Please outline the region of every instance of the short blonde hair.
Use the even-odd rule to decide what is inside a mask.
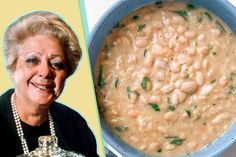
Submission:
[[[23,42],[26,38],[40,34],[41,35],[47,35],[53,37],[59,41],[65,53],[67,61],[68,76],[73,74],[77,67],[82,54],[81,49],[79,45],[79,42],[75,34],[69,26],[58,16],[50,12],[44,11],[37,11],[25,15],[19,18],[9,26],[5,32],[3,43],[4,47],[4,51],[6,58],[7,63],[7,67],[10,71],[14,71],[16,66],[17,60],[19,56],[18,51],[19,51],[19,47]]]

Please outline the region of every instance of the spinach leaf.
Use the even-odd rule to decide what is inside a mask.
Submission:
[[[173,13],[175,13],[184,18],[185,21],[187,21],[188,14],[187,11],[180,11],[176,10],[178,11],[173,11]]]
[[[130,100],[130,96],[132,91],[131,92],[131,87],[129,85],[127,88],[128,97]]]
[[[141,85],[142,89],[146,89],[147,87],[147,83],[149,80],[149,78],[145,76],[144,78],[143,76],[143,79],[141,83]]]
[[[139,32],[143,30],[146,25],[145,24],[141,24],[137,26],[137,31]]]
[[[196,9],[197,7],[194,5],[189,3],[189,4],[186,5],[186,6],[189,11],[192,10]]]
[[[99,73],[98,84],[97,82],[98,87],[102,88],[100,89],[104,88],[105,84],[103,76],[103,67],[104,66],[100,65],[99,69]]]
[[[128,128],[125,124],[124,126],[117,126],[116,125],[115,130],[119,132],[124,132],[128,130]]]
[[[151,107],[153,109],[156,111],[160,112],[160,108],[159,108],[158,104],[154,103],[148,103]]]

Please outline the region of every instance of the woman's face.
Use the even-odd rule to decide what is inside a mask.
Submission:
[[[19,57],[17,61],[16,67],[12,74],[13,81],[15,82],[15,90],[17,98],[22,102],[28,103],[48,105],[58,97],[61,93],[64,87],[64,84],[67,76],[67,72],[66,59],[62,48],[58,40],[44,35],[37,35],[35,36],[29,37],[20,45],[19,50]]]

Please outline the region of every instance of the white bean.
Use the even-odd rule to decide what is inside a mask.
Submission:
[[[176,93],[177,93],[179,102],[180,103],[184,102],[187,98],[187,95],[183,92],[180,90],[177,89],[173,92]]]
[[[175,88],[179,89],[181,87],[183,80],[177,80],[175,83]]]
[[[152,95],[150,98],[150,102],[153,103],[158,103],[156,104],[161,103],[162,99],[163,98],[159,95]]]
[[[205,38],[205,35],[203,34],[201,34],[197,36],[197,39],[201,41]]]
[[[198,88],[198,86],[196,82],[192,80],[188,80],[184,82],[183,82],[181,86],[180,90],[187,94],[192,94],[196,92]]]
[[[181,25],[180,24],[177,28],[177,32],[180,34],[182,34],[186,31],[186,27],[184,27]]]
[[[195,48],[191,47],[187,47],[185,50],[185,53],[190,56],[194,56],[196,53],[196,52]]]
[[[203,46],[198,48],[197,49],[197,53],[201,56],[206,56],[208,54],[208,50],[209,51],[207,46]]]
[[[148,26],[150,27],[145,27],[144,30],[143,30],[146,36],[151,36],[152,34],[152,27]]]
[[[168,112],[164,114],[164,119],[167,121],[175,121],[176,119],[177,118],[175,113],[173,112]]]
[[[218,124],[222,122],[224,120],[229,118],[231,116],[227,113],[222,113],[218,115],[212,120],[213,125],[214,124]]]
[[[196,35],[197,35],[195,31],[188,31],[184,33],[185,37],[189,38],[187,39],[192,39],[196,37]]]
[[[179,98],[177,93],[175,92],[173,92],[171,96],[171,101],[172,105],[176,105],[175,106],[179,103]]]
[[[164,47],[161,45],[157,44],[153,44],[152,47],[151,52],[155,55],[160,56],[164,56]]]
[[[147,76],[150,75],[151,71],[151,69],[149,68],[145,68],[145,67],[141,69],[143,75]]]
[[[178,16],[173,16],[172,19],[173,23],[178,24],[184,23],[185,21],[182,17]]]
[[[199,86],[202,86],[203,85],[205,81],[204,76],[202,73],[203,72],[197,72],[196,75],[196,81]]]
[[[128,63],[137,63],[137,55],[131,54],[128,56]]]
[[[160,143],[156,142],[152,142],[149,146],[148,149],[151,151],[158,149],[156,148],[160,146]]]
[[[167,68],[167,62],[163,60],[157,59],[156,61],[155,59],[154,66],[154,67],[159,69],[163,69]]]
[[[137,110],[133,109],[132,109],[128,111],[127,114],[130,118],[136,118],[138,115],[139,114]]]
[[[166,127],[162,126],[158,126],[157,129],[157,130],[163,134],[169,133],[168,132],[168,131]]]
[[[165,73],[160,71],[158,72],[157,72],[156,76],[159,81],[161,81],[165,80]]]
[[[226,87],[229,83],[229,81],[227,77],[225,76],[223,76],[221,77],[219,82],[221,87]]]
[[[154,59],[154,57],[152,53],[147,53],[145,58],[144,63],[145,67],[150,67],[148,68],[152,67]]]
[[[135,40],[135,45],[139,48],[143,48],[147,46],[149,42],[148,39],[149,38],[143,37],[137,37]]]
[[[173,84],[168,84],[166,85],[161,88],[161,92],[165,94],[167,94],[171,92],[172,90],[173,92],[174,86]]]
[[[196,149],[198,145],[196,141],[192,141],[188,143],[187,146],[190,151],[192,151],[196,150]]]
[[[171,62],[170,65],[170,70],[175,73],[181,72],[180,71],[180,64],[176,62]]]
[[[216,28],[213,28],[209,31],[214,35],[218,36],[222,33],[221,32],[220,30]]]
[[[209,85],[205,85],[203,86],[200,94],[203,96],[207,96],[208,95],[212,92],[213,88],[213,85],[211,84],[207,84]]]
[[[178,41],[182,43],[187,43],[188,41],[188,40],[185,36],[181,35],[180,37],[179,35]]]
[[[147,147],[146,144],[141,144],[143,145],[139,146],[139,149],[142,151],[146,150]]]
[[[184,64],[191,65],[193,61],[193,59],[186,55],[182,54],[180,54],[177,58],[180,64]]]
[[[194,66],[195,69],[198,70],[201,68],[201,64],[200,61],[196,61],[193,66]]]
[[[135,103],[136,102],[138,98],[137,94],[133,93],[131,93],[130,96],[131,103]]]
[[[206,69],[209,67],[209,61],[206,59],[205,58],[202,64],[202,66],[205,70]]]

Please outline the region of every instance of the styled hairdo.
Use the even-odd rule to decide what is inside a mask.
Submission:
[[[19,18],[9,26],[5,32],[3,41],[4,47],[4,51],[6,58],[7,63],[7,67],[10,71],[14,71],[16,66],[17,60],[19,56],[19,46],[29,37],[37,35],[46,35],[54,38],[58,40],[64,51],[67,61],[68,76],[72,75],[76,69],[82,54],[77,37],[70,27],[58,16],[50,12],[44,11],[37,11],[25,15]]]

